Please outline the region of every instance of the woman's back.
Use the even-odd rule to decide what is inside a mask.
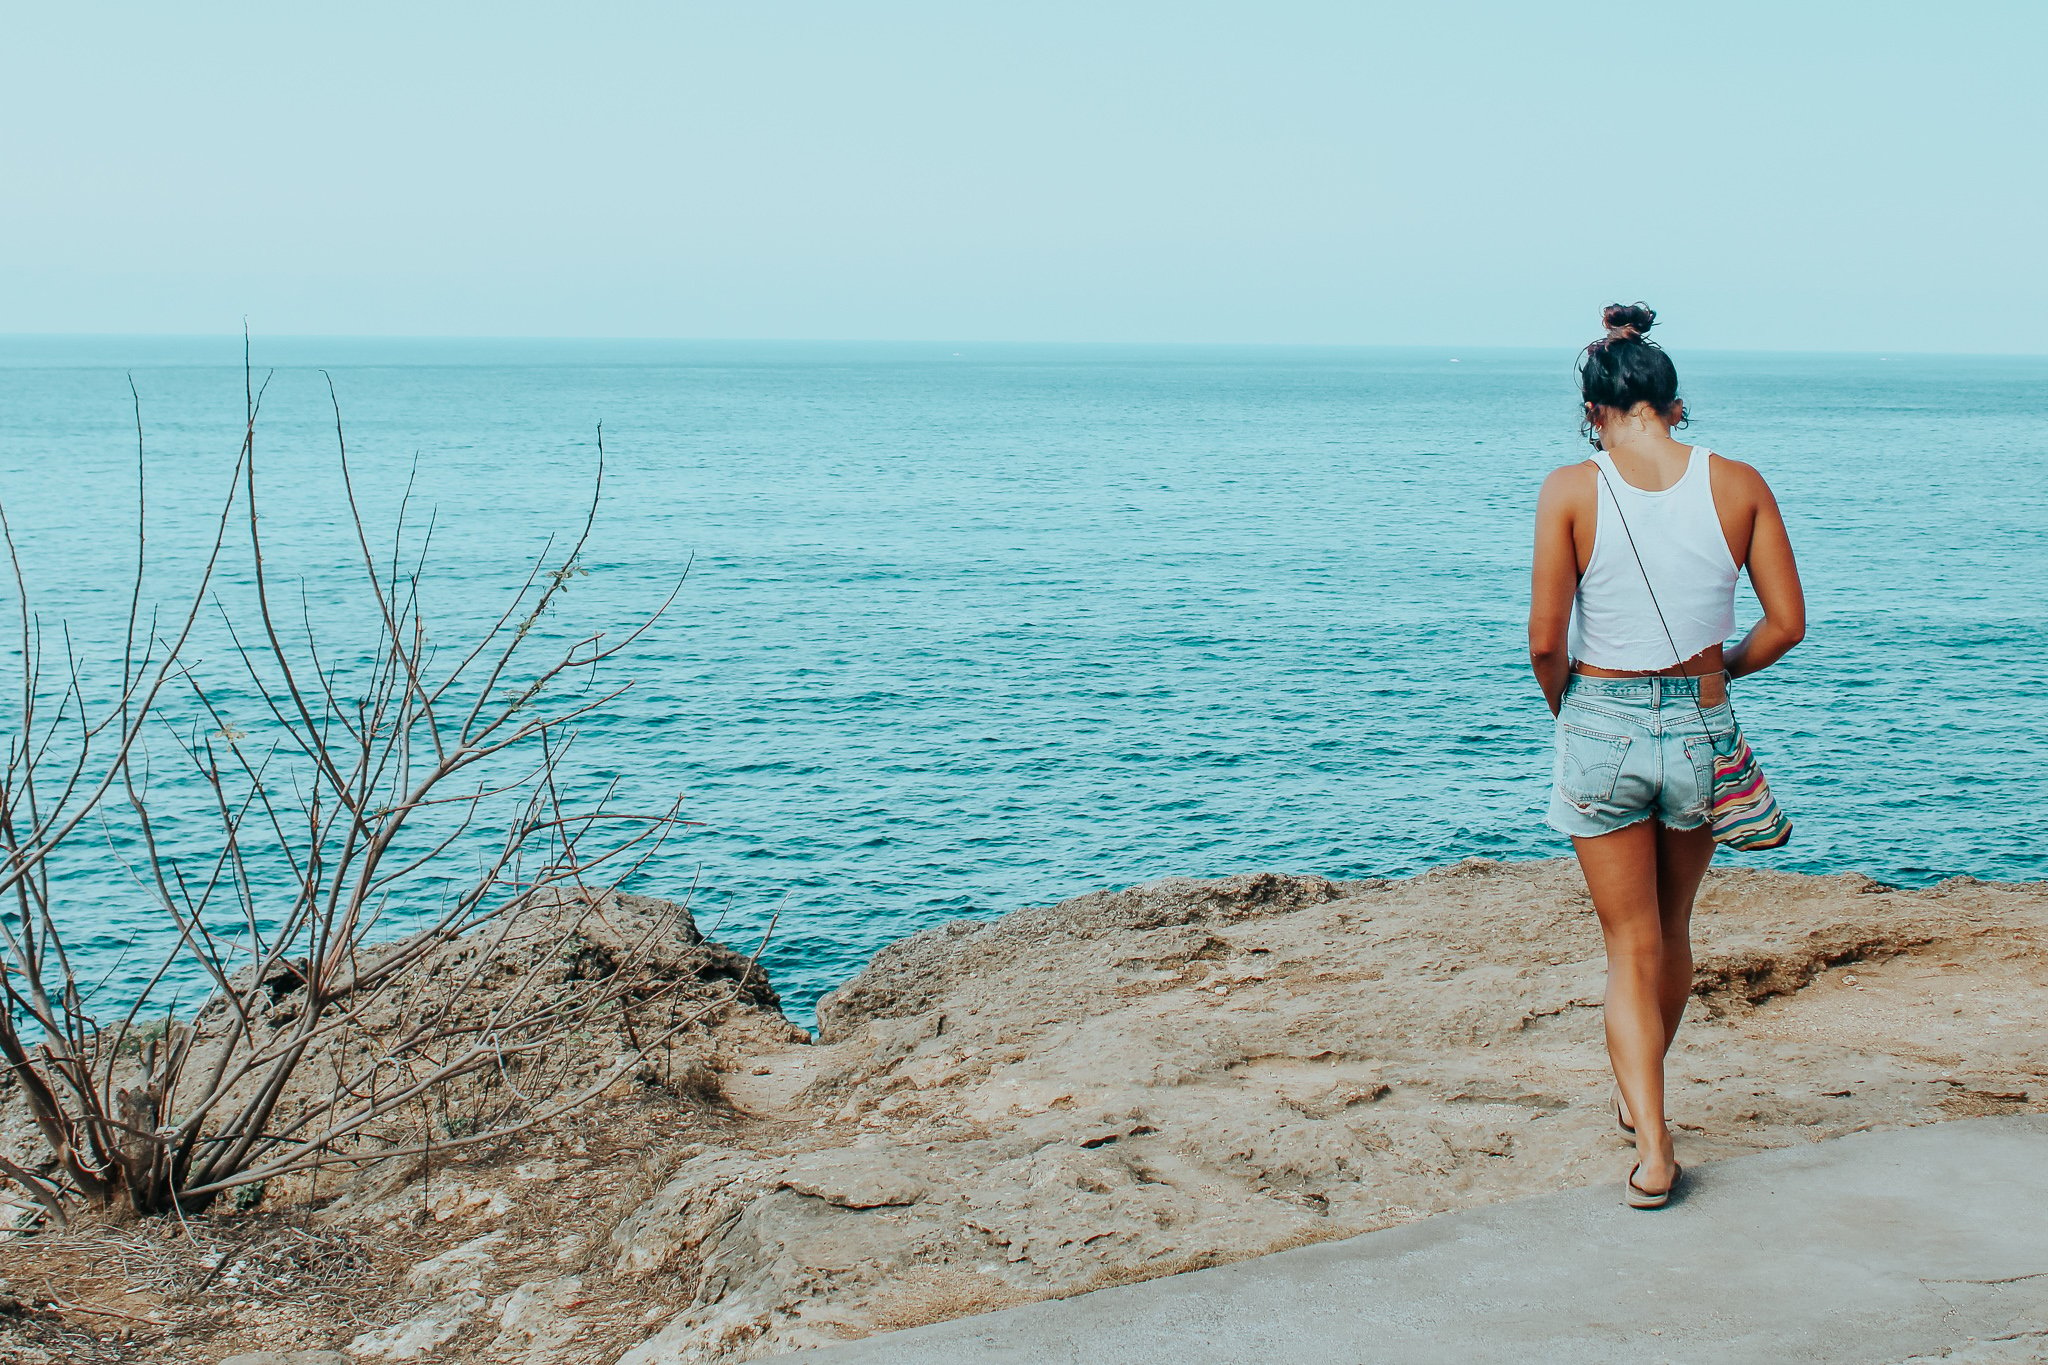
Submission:
[[[1645,489],[1628,482],[1606,450],[1594,454],[1595,508],[1592,549],[1576,588],[1570,631],[1571,656],[1589,665],[1615,670],[1646,671],[1667,668],[1724,641],[1734,628],[1734,592],[1739,569],[1730,548],[1714,498],[1710,450],[1693,445],[1678,481],[1663,489]]]

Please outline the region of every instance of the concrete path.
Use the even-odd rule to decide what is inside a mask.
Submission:
[[[2048,1361],[2048,1116],[2025,1115],[1871,1133],[1689,1169],[1687,1197],[1658,1213],[1629,1212],[1618,1201],[1624,1154],[1617,1149],[1615,1188],[1588,1188],[1457,1213],[1235,1264],[870,1338],[847,1346],[797,1354],[816,1365],[1207,1365],[1515,1362],[1752,1365],[1815,1361],[1871,1365],[1938,1359],[1958,1365]]]

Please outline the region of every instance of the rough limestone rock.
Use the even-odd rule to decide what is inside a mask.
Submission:
[[[1410,881],[1351,883],[1265,874],[1204,883],[1176,879],[926,931],[892,946],[820,1005],[820,1046],[762,1058],[772,1081],[729,1074],[722,1083],[741,1110],[780,1124],[773,1139],[692,1154],[614,1236],[620,1273],[679,1275],[692,1294],[622,1365],[746,1359],[1367,1230],[1456,1207],[1623,1175],[1628,1155],[1613,1139],[1599,1008],[1604,972],[1599,933],[1573,863],[1502,865],[1473,860]],[[1673,1110],[1685,1159],[1696,1162],[1882,1123],[1915,1122],[2048,1101],[2048,1038],[2012,1026],[1989,1034],[1964,1022],[1980,1009],[2029,1018],[2048,982],[2048,889],[1962,883],[1905,892],[1862,878],[1717,871],[1700,897],[1694,1016],[1672,1057]],[[2004,993],[1994,1005],[1966,963],[1993,962]]]
[[[913,1205],[926,1195],[928,1186],[911,1155],[868,1146],[845,1151],[829,1151],[805,1154],[782,1172],[779,1186],[842,1208],[854,1210]]]
[[[1011,969],[1021,958],[1042,957],[1050,967],[1054,956],[1089,941],[1169,926],[1230,922],[1250,916],[1326,902],[1344,893],[1341,885],[1322,878],[1260,873],[1207,881],[1175,877],[1124,890],[1094,892],[1049,907],[1020,910],[993,922],[958,920],[929,929],[883,948],[858,977],[820,999],[817,1009],[820,1042],[837,1042],[868,1020],[922,1013],[970,977]]]
[[[359,1335],[346,1348],[350,1355],[366,1360],[409,1361],[431,1358],[433,1352],[456,1335],[487,1303],[481,1295],[473,1291],[466,1291],[434,1304],[403,1322]]]
[[[406,1273],[405,1280],[410,1288],[445,1295],[481,1290],[487,1273],[495,1268],[496,1260],[492,1250],[503,1245],[507,1235],[501,1231],[485,1234],[415,1266]]]
[[[668,1270],[685,1253],[700,1258],[703,1250],[724,1234],[745,1208],[774,1189],[784,1163],[729,1149],[710,1148],[684,1161],[656,1195],[625,1219],[611,1235],[618,1252],[616,1265],[620,1274],[642,1276]]]
[[[1204,883],[1175,879],[931,930],[891,947],[826,1002],[824,1042],[813,1044],[759,996],[711,1023],[681,1058],[701,1070],[621,1083],[594,1108],[504,1150],[387,1158],[312,1221],[316,1230],[384,1250],[378,1283],[349,1302],[387,1305],[391,1325],[354,1337],[350,1358],[460,1365],[666,1365],[747,1360],[1348,1235],[1443,1211],[1591,1182],[1617,1189],[1631,1158],[1613,1129],[1599,1007],[1604,975],[1599,931],[1574,863],[1469,861],[1404,881],[1346,883],[1267,874]],[[1670,1060],[1670,1107],[1682,1159],[1692,1164],[1869,1128],[2048,1107],[2048,886],[1953,881],[1906,891],[1854,876],[1812,877],[1734,869],[1710,873],[1699,901],[1691,1015]],[[332,1341],[358,1331],[306,1304],[242,1303],[233,1346]],[[660,972],[694,992],[713,984],[726,960],[685,945]],[[56,1237],[9,1240],[7,1270],[26,1286]],[[620,903],[586,940],[601,949],[647,917]],[[145,1365],[198,1359],[183,1332]],[[154,1311],[124,1294],[101,1301],[119,1313]],[[601,1062],[613,1041],[564,1039]]]
[[[573,1310],[592,1301],[580,1276],[564,1276],[549,1280],[525,1281],[492,1305],[500,1331],[487,1350],[493,1358],[513,1358],[530,1362],[550,1360],[577,1335],[580,1325]]]

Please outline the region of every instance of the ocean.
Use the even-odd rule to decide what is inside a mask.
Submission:
[[[1559,857],[1569,845],[1542,825],[1550,720],[1525,664],[1526,573],[1534,492],[1549,469],[1582,456],[1570,351],[257,338],[257,375],[271,374],[259,435],[270,564],[341,654],[359,638],[324,368],[334,380],[366,509],[387,528],[410,478],[416,526],[434,518],[423,590],[440,638],[456,640],[494,616],[552,535],[574,534],[592,487],[600,422],[607,466],[593,541],[553,630],[630,625],[688,575],[670,613],[604,677],[633,687],[585,725],[569,759],[582,784],[613,781],[642,806],[678,799],[693,826],[635,874],[632,890],[693,897],[699,920],[746,948],[780,908],[764,960],[797,1017],[886,943],[925,926],[1156,878],[1273,869],[1343,878],[1404,875],[1457,859]],[[1778,491],[1808,585],[1810,637],[1785,663],[1735,688],[1737,710],[1798,829],[1789,849],[1724,862],[1814,872],[1855,870],[1892,883],[2048,877],[2048,491],[2048,358],[1684,353],[1674,355],[1696,420],[1682,437],[1754,463]],[[232,465],[244,414],[240,339],[0,338],[0,494],[43,621],[68,620],[86,658],[104,660],[128,599],[134,499],[133,375],[149,448],[153,601],[175,604]],[[138,988],[163,922],[118,858],[84,849],[64,864],[77,961],[111,999]],[[209,636],[198,662],[226,678],[231,657]],[[261,729],[255,698],[235,724]],[[156,781],[191,782],[166,760]]]

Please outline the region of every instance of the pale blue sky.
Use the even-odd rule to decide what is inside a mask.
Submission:
[[[2048,352],[2046,3],[1378,4],[731,0],[726,3],[105,4],[10,5],[0,60],[0,332],[224,332],[248,318],[260,333],[1555,344],[1584,340],[1598,302],[1645,297],[1665,313],[1672,342],[1698,347]]]

